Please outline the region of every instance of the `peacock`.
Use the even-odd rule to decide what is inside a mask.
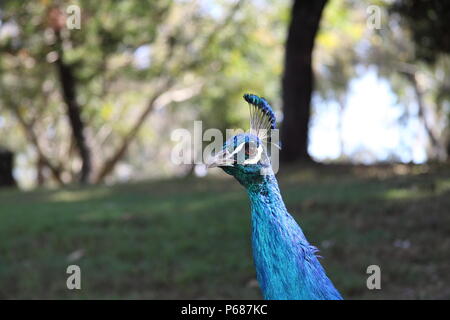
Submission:
[[[327,276],[322,266],[318,260],[316,247],[310,245],[300,227],[288,212],[283,201],[277,181],[271,165],[270,154],[271,132],[276,126],[276,119],[271,107],[265,99],[252,94],[245,94],[244,99],[248,102],[250,110],[250,131],[245,133],[236,135],[224,143],[223,148],[207,161],[207,168],[220,167],[228,174],[236,178],[240,184],[244,186],[247,192],[251,203],[253,256],[257,279],[265,300],[342,300],[341,296]]]

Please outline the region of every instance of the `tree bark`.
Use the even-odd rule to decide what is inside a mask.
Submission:
[[[36,162],[36,182],[38,186],[43,186],[45,183],[45,179],[46,181],[44,174],[45,163],[43,159],[38,155],[38,158]]]
[[[302,0],[294,0],[290,25],[286,45],[284,71],[282,83],[283,95],[283,118],[281,132],[281,136],[282,148],[280,157],[281,161],[287,162],[291,162],[299,160],[312,160],[308,153],[308,134],[310,115],[310,105],[313,88],[312,57],[314,42],[320,22],[321,16],[327,0],[316,0],[312,1]]]
[[[78,104],[76,96],[76,79],[71,65],[65,63],[63,57],[62,40],[59,32],[56,32],[57,38],[57,45],[58,58],[55,63],[56,63],[57,70],[60,81],[62,93],[62,96],[67,108],[67,114],[72,131],[73,136],[82,162],[82,165],[79,180],[82,184],[90,183],[89,182],[92,165],[91,164],[91,153],[85,135],[85,125],[81,116],[81,106]]]
[[[346,103],[346,98],[343,96],[346,94],[339,94],[337,98],[339,108],[338,123],[338,140],[339,138],[340,159],[343,160],[345,156],[345,145],[343,131],[343,124],[345,107]]]
[[[424,99],[422,90],[419,85],[416,73],[403,73],[410,82],[414,90],[416,96],[418,107],[418,116],[421,121],[423,125],[428,138],[430,142],[430,151],[428,157],[434,160],[444,160],[446,157],[446,151],[444,146],[442,146],[438,138],[433,131],[432,126],[428,122],[426,115],[426,111],[427,107]]]
[[[448,138],[447,136],[446,151],[447,160],[448,159],[450,159],[450,133]]]
[[[16,186],[16,182],[13,176],[13,170],[14,154],[10,151],[6,149],[4,149],[0,147],[0,187],[12,187]]]
[[[39,139],[33,128],[33,122],[27,122],[19,110],[18,106],[12,104],[12,102],[8,101],[9,108],[16,118],[19,123],[22,127],[26,137],[35,148],[37,153],[38,158],[50,171],[55,180],[61,185],[65,185],[61,177],[61,166],[56,164],[56,166],[51,163],[50,159],[46,157],[39,142]]]

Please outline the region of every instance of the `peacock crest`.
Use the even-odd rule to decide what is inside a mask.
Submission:
[[[256,136],[262,140],[265,140],[270,137],[270,131],[276,127],[276,118],[274,113],[270,105],[264,98],[257,96],[253,94],[244,94],[244,99],[248,102],[249,106],[250,116],[250,133]]]

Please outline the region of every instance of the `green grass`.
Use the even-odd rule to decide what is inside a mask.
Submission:
[[[249,205],[245,191],[233,180],[221,176],[204,179],[188,179],[163,181],[59,190],[42,189],[30,192],[0,190],[0,298],[52,298],[75,299],[85,298],[212,299],[257,299],[262,298],[255,283],[255,273],[251,258]],[[320,167],[290,168],[280,174],[279,179],[287,206],[300,224],[311,243],[317,246],[328,274],[346,299],[421,299],[450,298],[450,168],[418,166],[381,166],[373,168],[336,166]],[[82,272],[82,290],[66,290],[66,267],[71,264],[80,265]],[[372,264],[380,265],[382,273],[382,290],[366,289],[366,267]]]

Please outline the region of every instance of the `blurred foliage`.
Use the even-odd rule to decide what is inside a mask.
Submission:
[[[81,166],[67,120],[55,67],[57,56],[53,26],[60,24],[65,61],[73,68],[77,83],[78,101],[82,107],[82,117],[86,124],[86,133],[93,154],[94,168],[97,173],[125,142],[130,143],[108,181],[124,180],[132,178],[186,174],[191,169],[177,166],[167,161],[174,143],[169,137],[173,129],[181,127],[192,129],[192,120],[204,120],[203,128],[247,128],[247,109],[241,98],[244,92],[253,92],[268,97],[282,121],[280,87],[287,25],[290,19],[290,1],[252,0],[142,1],[137,0],[92,2],[87,0],[67,1],[7,1],[0,3],[0,143],[18,154],[19,180],[34,183],[36,172],[42,171],[47,184],[55,181],[49,169],[61,170],[63,183],[71,183]],[[314,52],[316,95],[324,102],[338,102],[341,118],[345,108],[350,81],[361,75],[362,66],[376,66],[380,76],[388,80],[405,112],[400,122],[416,116],[412,107],[418,101],[410,78],[405,77],[405,70],[413,70],[429,120],[429,126],[441,150],[450,147],[449,112],[449,83],[450,65],[445,40],[446,20],[442,18],[448,6],[434,1],[377,1],[333,0],[328,2],[321,23]],[[81,30],[68,30],[50,14],[55,7],[64,10],[73,3],[81,8]],[[381,29],[367,28],[368,5],[376,5],[381,11]],[[431,60],[429,53],[420,53],[424,46],[436,54]],[[133,136],[133,129],[144,116],[145,120]],[[42,170],[42,156],[48,161]]]
[[[379,75],[387,80],[398,99],[398,103],[403,110],[403,114],[399,119],[399,126],[406,126],[409,120],[418,117],[422,123],[429,141],[427,150],[428,158],[432,160],[445,160],[450,150],[450,133],[448,129],[450,121],[449,53],[445,43],[448,39],[445,34],[449,24],[445,16],[447,5],[440,1],[348,1],[331,1],[326,8],[316,43],[315,56],[316,87],[318,95],[325,100],[337,102],[340,108],[339,112],[341,118],[345,108],[349,82],[361,75],[361,67],[375,67]],[[380,18],[380,28],[368,28],[368,16],[374,12],[368,10],[369,6],[375,6]],[[420,50],[428,50],[428,54],[434,53],[433,59],[426,59]],[[435,47],[421,48],[426,41],[435,43]],[[417,31],[428,36],[428,40],[418,39]],[[442,26],[439,32],[434,33],[433,29]],[[341,157],[343,147],[341,144]]]
[[[404,113],[400,120],[403,124],[411,117],[418,117],[422,123],[429,142],[427,153],[429,160],[445,160],[449,155],[450,135],[448,128],[450,121],[450,101],[449,56],[444,47],[425,49],[434,54],[433,59],[426,59],[420,51],[423,44],[415,35],[416,29],[419,25],[431,24],[428,38],[435,37],[441,39],[443,34],[433,33],[431,29],[437,16],[430,20],[431,11],[436,10],[436,6],[448,6],[443,4],[438,5],[436,0],[427,2],[428,10],[420,10],[413,12],[406,8],[422,2],[422,8],[426,4],[422,1],[399,1],[393,2],[381,1],[378,5],[381,11],[381,27],[365,34],[367,45],[362,51],[364,55],[363,64],[376,66],[380,75],[388,80],[400,103],[403,108]],[[444,18],[439,24],[450,24]],[[417,18],[417,24],[411,21]]]
[[[148,158],[158,155],[159,161],[155,165],[165,170],[174,167],[159,155],[171,149],[170,130],[185,125],[193,119],[204,119],[206,125],[221,128],[244,125],[244,108],[240,97],[247,90],[278,97],[278,78],[281,72],[283,25],[277,20],[284,6],[273,7],[274,1],[251,2],[247,1],[131,1],[40,1],[28,2],[6,1],[0,5],[2,35],[0,39],[1,96],[0,100],[1,116],[9,126],[0,127],[3,133],[10,125],[15,129],[12,137],[6,138],[8,133],[2,134],[3,142],[18,153],[25,154],[31,166],[37,159],[27,132],[22,130],[25,136],[18,135],[17,116],[21,115],[27,128],[35,132],[42,152],[56,168],[62,168],[64,180],[69,183],[80,165],[75,153],[70,130],[67,126],[58,81],[53,64],[57,57],[53,24],[51,10],[56,7],[63,11],[69,5],[78,5],[82,10],[81,30],[68,30],[61,24],[65,62],[73,68],[77,82],[78,100],[82,107],[82,117],[86,123],[89,142],[93,150],[103,150],[94,154],[94,163],[97,169],[112,155],[140,119],[146,108],[154,110],[150,118],[139,132],[137,144],[146,149],[137,151],[134,143],[123,161],[145,168]],[[159,170],[146,168],[148,174]],[[265,66],[269,56],[274,61]]]
[[[450,54],[450,24],[449,20],[450,14],[450,4],[448,1],[432,0],[417,0],[413,1],[405,0],[396,0],[390,7],[390,12],[399,14],[402,18],[402,26],[410,30],[415,44],[415,51],[417,58],[423,60],[427,63],[434,63],[442,54],[446,55]]]
[[[342,95],[346,94],[349,82],[355,75],[355,67],[358,62],[357,52],[353,49],[363,37],[365,28],[364,22],[365,17],[362,12],[355,9],[352,3],[344,1],[330,1],[325,10],[324,15],[316,41],[315,52],[315,56],[316,88],[320,96],[327,100],[340,100]]]

